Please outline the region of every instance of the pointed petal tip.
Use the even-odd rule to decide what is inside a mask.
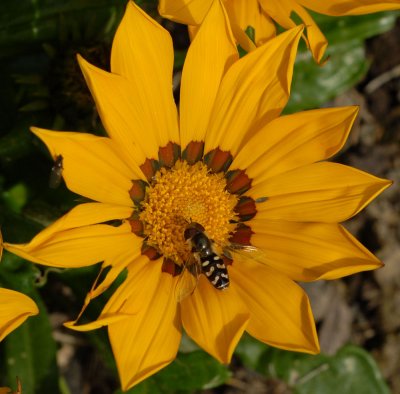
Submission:
[[[76,59],[80,68],[82,71],[83,73],[83,67],[84,67],[89,63],[82,57],[83,56],[79,53],[76,54]]]
[[[33,134],[40,138],[40,135],[44,130],[35,126],[31,126],[29,129]]]
[[[51,130],[49,130],[41,128],[35,126],[31,126],[30,129],[31,132],[35,135],[42,140],[43,140],[43,136],[48,135],[48,134],[54,132]]]
[[[134,316],[134,314],[128,313],[109,313],[99,317],[98,319],[92,322],[84,324],[76,325],[77,321],[70,321],[63,323],[64,326],[75,331],[84,332],[94,330],[120,321],[127,318]]]
[[[105,71],[93,65],[88,61],[81,55],[78,53],[77,52],[76,56],[78,64],[86,80],[88,72],[89,71],[101,71],[105,72]]]
[[[306,350],[303,352],[314,355],[320,354],[321,350],[320,349],[320,345],[318,339],[317,340],[315,343],[311,344],[311,346],[309,350]]]
[[[77,52],[76,57],[77,61],[83,73],[83,69],[90,66],[90,64],[83,56],[78,53]]]
[[[127,377],[120,374],[121,386],[123,391],[127,391],[142,382],[146,379],[153,375],[168,365],[176,359],[176,355],[165,361],[153,366],[153,367],[142,373],[137,375],[132,378],[127,378],[132,374],[128,371],[126,373]]]

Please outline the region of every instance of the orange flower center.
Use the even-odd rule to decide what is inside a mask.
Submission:
[[[178,263],[182,263],[187,258],[190,251],[184,239],[184,230],[190,222],[197,222],[204,227],[209,237],[222,246],[228,243],[229,234],[234,230],[235,225],[230,222],[237,219],[234,208],[238,201],[237,196],[229,193],[226,189],[226,181],[223,175],[211,173],[205,164],[199,162],[191,166],[187,162],[178,160],[172,169],[163,168],[156,173],[154,184],[147,189],[146,198],[142,205],[142,211],[139,216],[140,220],[144,222],[144,231],[148,244],[153,246],[166,257],[172,259]]]

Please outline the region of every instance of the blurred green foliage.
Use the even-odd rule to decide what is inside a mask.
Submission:
[[[289,102],[284,113],[290,113],[313,108],[317,108],[357,84],[365,75],[369,66],[369,61],[366,57],[364,43],[366,39],[389,30],[394,26],[398,13],[391,12],[389,13],[379,13],[367,15],[360,17],[354,16],[334,18],[318,14],[312,14],[316,21],[326,36],[329,43],[326,55],[329,60],[323,66],[319,66],[313,62],[310,54],[303,41],[300,46],[294,70],[292,88]]]
[[[324,394],[337,394],[340,387],[340,394],[389,394],[389,390],[373,358],[364,350],[358,347],[349,345],[342,348],[334,355],[330,356],[322,354],[316,356],[279,350],[262,344],[249,336],[244,336],[237,349],[237,353],[241,358],[242,362],[248,367],[271,379],[278,379],[284,381],[294,394],[309,394],[313,393]]]
[[[82,53],[89,61],[108,69],[109,53],[113,35],[125,8],[126,0],[52,0],[20,1],[2,0],[0,4],[0,148],[0,224],[5,240],[12,242],[27,242],[39,231],[82,200],[62,186],[56,190],[49,189],[48,182],[52,161],[44,147],[29,131],[30,125],[59,130],[91,131],[100,135],[104,133],[88,91],[75,60],[76,53]],[[53,291],[46,283],[47,271],[6,252],[0,267],[0,286],[22,291],[33,298],[39,305],[40,315],[30,319],[0,344],[0,385],[12,385],[18,375],[23,383],[24,393],[69,393],[66,384],[59,376],[56,361],[57,345],[53,338],[47,310],[60,309],[73,317],[78,313],[86,293],[97,273],[98,266],[52,274],[51,278],[72,290],[75,304],[60,297],[56,308],[54,299],[48,300],[45,296]],[[367,71],[369,63],[365,56],[364,39],[389,30],[395,22],[396,13],[381,13],[359,17],[333,18],[316,15],[315,18],[329,40],[328,54],[331,58],[323,68],[316,65],[302,43],[295,69],[291,98],[286,113],[320,106],[360,81]],[[372,358],[364,351],[355,347],[346,347],[333,356],[309,356],[271,349],[246,336],[241,342],[236,353],[237,364],[255,371],[265,377],[282,380],[297,393],[336,393],[339,378],[343,394],[388,393],[387,388]],[[134,393],[178,393],[193,392],[229,383],[231,374],[228,367],[220,364],[186,340],[177,359],[168,367],[130,391]],[[115,363],[107,340],[106,330],[99,330],[85,335],[102,356],[105,364],[112,372],[117,383]],[[96,319],[103,300],[99,298],[87,312],[87,319]],[[155,15],[157,1],[142,0],[136,2]],[[180,48],[176,53],[175,69],[181,69],[186,52]]]

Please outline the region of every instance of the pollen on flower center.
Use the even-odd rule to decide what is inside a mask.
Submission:
[[[156,173],[154,185],[148,188],[145,200],[142,204],[142,211],[139,216],[145,225],[144,231],[148,244],[155,246],[165,257],[170,258],[178,263],[182,263],[186,259],[189,252],[189,248],[184,239],[184,231],[189,222],[197,222],[204,227],[209,237],[219,244],[226,244],[230,233],[235,227],[229,222],[235,218],[234,208],[237,202],[237,197],[226,190],[226,181],[223,175],[210,173],[206,165],[200,162],[190,166],[187,162],[178,161],[172,169],[163,168]]]

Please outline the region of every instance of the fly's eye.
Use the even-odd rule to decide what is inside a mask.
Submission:
[[[196,228],[192,227],[189,227],[185,229],[184,234],[184,238],[186,241],[194,237],[198,232]]]
[[[204,233],[205,232],[205,228],[200,224],[196,222],[194,222],[190,225],[194,226],[192,227],[198,230],[198,232]]]

